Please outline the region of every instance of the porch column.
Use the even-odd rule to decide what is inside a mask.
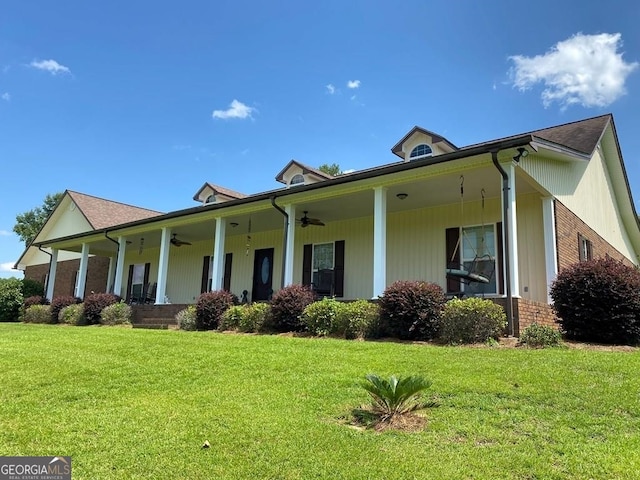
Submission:
[[[509,227],[509,247],[511,259],[510,264],[511,292],[513,297],[520,297],[519,282],[518,242],[517,235],[516,195],[515,184],[515,165],[511,162],[504,166],[508,176],[508,196],[507,215],[509,215],[508,225]]]
[[[295,227],[296,209],[294,205],[286,205],[285,210],[288,216],[286,251],[282,253],[286,255],[284,263],[284,270],[283,274],[284,278],[284,286],[293,285],[294,266],[295,232]]]
[[[84,300],[85,295],[85,291],[87,275],[89,254],[89,243],[83,243],[79,267],[78,277],[77,288],[76,296]]]
[[[171,229],[167,227],[163,227],[161,233],[161,240],[159,257],[158,274],[156,297],[155,304],[164,304],[166,296],[167,277],[168,269],[170,247]]]
[[[374,227],[373,250],[373,298],[377,298],[378,296],[382,295],[386,287],[386,245],[387,195],[386,197],[387,189],[384,187],[376,187],[374,190]]]
[[[51,253],[48,278],[47,283],[46,297],[49,301],[53,300],[55,282],[57,267],[58,249],[52,248]]]
[[[114,271],[116,266],[116,261],[115,257],[111,256],[109,259],[108,273],[106,286],[105,288],[105,292],[110,293],[114,293],[111,289],[111,285],[113,284],[114,275]]]
[[[546,197],[542,199],[543,227],[545,256],[547,291],[547,299],[548,303],[552,302],[550,291],[551,284],[555,281],[558,272],[557,259],[556,232],[555,217],[555,205],[553,197]]]
[[[221,217],[216,217],[215,222],[215,230],[212,273],[212,291],[221,290],[223,287],[224,268],[225,250],[226,220]]]
[[[119,247],[118,250],[114,279],[114,283],[113,292],[115,295],[122,296],[122,285],[124,270],[124,266],[126,246],[126,238],[122,236],[118,238]]]

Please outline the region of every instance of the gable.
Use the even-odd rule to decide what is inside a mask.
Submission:
[[[299,185],[307,185],[334,178],[333,176],[312,167],[310,167],[295,160],[291,160],[278,174],[275,180],[288,186],[289,187]]]
[[[458,148],[442,136],[416,126],[408,133],[392,148],[392,152],[407,162],[412,160],[411,156],[414,149],[422,145],[426,146],[426,151],[431,150],[430,154],[424,156],[421,151],[415,158],[426,158],[453,152],[458,150]]]

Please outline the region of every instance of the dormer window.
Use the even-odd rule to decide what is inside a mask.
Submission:
[[[206,199],[204,203],[207,204],[214,203],[216,200],[216,195],[214,194],[210,194]]]
[[[420,144],[413,149],[410,154],[410,161],[416,160],[421,158],[430,157],[434,154],[433,153],[432,148],[427,144]]]
[[[304,184],[304,176],[301,174],[296,174],[291,178],[290,185],[295,185]]]

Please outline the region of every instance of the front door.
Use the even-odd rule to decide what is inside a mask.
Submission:
[[[267,249],[260,249],[255,251],[253,277],[252,301],[269,300],[273,292],[272,285],[273,264],[274,248],[269,248]]]

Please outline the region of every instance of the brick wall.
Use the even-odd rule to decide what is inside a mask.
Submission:
[[[513,308],[512,308],[514,320],[514,336],[519,337],[521,332],[533,323],[550,326],[557,329],[559,326],[556,322],[556,317],[551,306],[548,304],[534,301],[522,298],[513,298],[512,301]],[[492,301],[506,309],[506,298],[491,298]]]
[[[92,291],[96,293],[102,293],[106,291],[106,285],[108,276],[109,258],[93,256],[89,258],[86,287],[85,292],[89,295]],[[79,259],[58,262],[57,266],[54,290],[54,297],[74,294],[76,274],[79,268]],[[49,268],[48,264],[29,266],[25,269],[25,278],[33,279],[44,284],[45,278]]]
[[[571,265],[580,261],[578,235],[582,236],[591,242],[592,246],[592,254],[593,258],[603,257],[607,255],[628,265],[633,267],[633,263],[624,256],[589,227],[565,206],[556,199],[555,204],[556,243],[559,271]]]

